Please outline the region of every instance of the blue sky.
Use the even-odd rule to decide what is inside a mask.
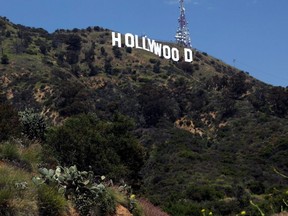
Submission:
[[[288,0],[185,0],[186,13],[193,47],[205,52],[223,61],[249,73],[258,79],[267,83],[279,86],[288,87]],[[100,26],[123,33],[146,34],[149,38],[166,41],[173,41],[178,24],[177,20],[179,15],[178,0],[70,0],[11,0],[7,1],[1,0],[0,15],[5,16],[15,23],[35,27],[41,27],[51,32],[61,28],[69,29],[76,28],[85,28],[89,26]]]

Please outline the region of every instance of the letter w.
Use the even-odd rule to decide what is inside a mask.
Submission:
[[[156,41],[154,40],[151,41],[148,37],[148,42],[150,50],[150,52],[155,52],[153,53],[161,57],[162,55],[162,44],[154,42]]]

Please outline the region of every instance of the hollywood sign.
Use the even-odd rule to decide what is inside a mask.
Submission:
[[[118,33],[112,32],[112,46],[118,46],[120,49],[122,46],[122,39],[124,39],[124,43],[126,47],[134,48],[138,49],[145,50],[161,57],[163,56],[166,59],[171,59],[174,61],[179,61],[180,59],[180,53],[179,49],[175,47],[171,47],[167,45],[162,44],[150,39],[145,36],[145,37],[138,38],[140,37],[138,35],[134,35],[130,33],[126,33],[123,38],[120,33]],[[183,53],[183,58],[185,62],[192,62],[193,60],[193,54],[192,49],[188,48],[184,48],[182,53],[181,54]]]

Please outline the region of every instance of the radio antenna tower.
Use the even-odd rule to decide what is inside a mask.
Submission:
[[[180,4],[179,9],[180,7],[180,16],[178,20],[178,25],[179,23],[178,29],[175,36],[176,40],[177,43],[186,47],[192,48],[190,47],[192,47],[189,30],[188,27],[188,23],[186,20],[184,4],[184,0],[179,0]]]

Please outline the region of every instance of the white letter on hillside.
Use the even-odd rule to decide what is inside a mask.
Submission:
[[[162,55],[162,44],[158,43],[154,43],[154,54],[159,56],[160,58]]]
[[[193,53],[191,49],[185,48],[184,49],[184,58],[185,62],[192,62],[193,60]]]
[[[155,40],[150,41],[152,40],[148,38],[148,43],[150,51],[151,52],[153,53],[154,52]]]
[[[150,51],[151,52],[159,56],[160,58],[162,54],[162,44],[154,42],[156,41],[154,40],[150,41],[152,40],[148,38],[148,43]]]
[[[171,57],[171,50],[169,46],[167,45],[163,45],[163,57],[166,59],[170,59]]]
[[[118,45],[118,47],[121,47],[121,34],[119,33],[117,33],[117,37],[115,32],[114,32],[112,32],[112,46],[115,46],[117,41]]]
[[[172,48],[171,53],[172,51],[172,60],[177,62],[178,60],[179,62],[180,57],[179,50],[176,48]]]
[[[146,46],[146,37],[142,37],[142,45],[144,50],[149,51],[151,52],[149,48],[147,47]]]
[[[141,45],[140,47],[139,44],[139,40],[138,35],[133,36],[135,37],[135,48],[140,49],[142,49]]]
[[[126,35],[125,33],[125,45],[128,47],[134,48],[135,44],[134,37],[131,33],[127,33]]]

